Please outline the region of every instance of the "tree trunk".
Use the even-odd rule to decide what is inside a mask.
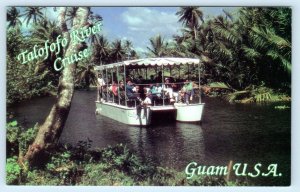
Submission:
[[[75,72],[76,66],[76,62],[65,66],[63,70],[59,81],[57,99],[44,123],[40,126],[36,137],[32,145],[30,145],[28,150],[24,158],[24,160],[29,162],[31,165],[36,164],[47,150],[55,146],[61,134],[66,121],[68,116],[74,91]],[[70,56],[73,53],[78,53],[80,46],[70,41],[70,34],[68,30],[65,17],[67,8],[66,7],[62,7],[58,18],[60,27],[62,30],[64,38],[67,38],[69,43],[65,51],[64,57]],[[73,25],[71,30],[78,29],[86,25],[89,12],[89,8],[85,7],[80,7],[77,11],[76,17],[73,20]]]

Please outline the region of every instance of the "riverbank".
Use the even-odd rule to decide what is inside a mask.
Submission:
[[[244,183],[226,181],[224,177],[194,177],[188,180],[184,172],[180,172],[170,168],[157,166],[147,160],[142,161],[138,156],[125,145],[121,144],[100,149],[91,149],[92,140],[83,141],[79,141],[76,146],[62,145],[58,145],[56,149],[49,151],[39,158],[35,165],[30,168],[27,163],[22,162],[22,157],[29,145],[33,140],[37,132],[37,126],[23,131],[15,120],[7,124],[7,156],[6,171],[7,175],[6,180],[8,185],[90,185],[131,186],[135,185],[148,186],[187,186],[191,185],[198,186],[225,186],[248,185]]]
[[[114,147],[109,147],[99,151],[92,151],[84,154],[78,151],[74,155],[73,150],[60,150],[57,152],[51,153],[51,160],[46,163],[45,167],[39,168],[31,168],[26,170],[17,163],[16,157],[8,158],[7,161],[7,185],[80,185],[89,186],[93,185],[124,186],[132,186],[136,185],[143,186],[232,186],[241,185],[241,183],[228,182],[222,177],[200,177],[189,179],[182,173],[169,168],[158,167],[141,161],[124,146],[121,144]]]

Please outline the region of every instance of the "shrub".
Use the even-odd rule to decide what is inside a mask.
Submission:
[[[91,150],[91,142],[89,139],[86,141],[80,141],[75,147],[59,145],[53,152],[49,151],[51,158],[46,162],[44,167],[32,167],[28,170],[24,170],[18,163],[17,156],[9,156],[7,160],[6,171],[7,169],[7,184],[35,185],[121,185],[129,186],[134,185],[166,185],[170,186],[185,185],[207,186],[214,185],[234,185],[234,183],[229,183],[225,182],[224,178],[204,177],[195,178],[188,180],[183,172],[179,172],[173,169],[156,166],[149,162],[144,162],[130,150],[126,145],[120,144],[100,150]],[[22,137],[28,144],[35,134],[34,129],[30,129],[23,133],[19,133],[17,122],[9,123],[8,142],[19,142]]]
[[[26,130],[22,127],[18,125],[17,121],[12,121],[7,123],[6,132],[7,148],[8,156],[13,155],[20,155],[17,153],[22,153],[26,151],[31,143],[33,142],[35,138],[38,131],[38,127],[37,123],[33,128],[30,128]]]
[[[21,168],[18,163],[17,161],[17,157],[15,156],[12,157],[7,159],[6,162],[6,180],[7,184],[16,184],[18,183],[21,176]]]

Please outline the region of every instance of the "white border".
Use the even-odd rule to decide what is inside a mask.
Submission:
[[[186,191],[198,191],[202,190],[209,191],[278,191],[299,191],[300,187],[299,179],[300,175],[299,163],[300,161],[299,150],[295,150],[300,146],[300,131],[297,125],[300,125],[299,116],[297,119],[297,113],[300,111],[295,107],[300,105],[298,100],[299,92],[300,75],[299,52],[298,55],[300,41],[299,36],[299,29],[300,7],[296,0],[253,0],[249,1],[245,0],[241,1],[233,0],[198,0],[190,1],[170,0],[164,2],[160,0],[141,0],[137,1],[133,0],[83,0],[69,1],[53,0],[49,1],[41,0],[2,0],[0,7],[0,51],[1,49],[0,56],[0,86],[1,84],[0,101],[1,105],[0,112],[1,137],[0,150],[0,171],[0,191],[9,191],[20,192],[27,191],[40,192],[57,190],[62,191],[70,191],[74,192],[81,191],[114,191],[134,192],[135,191],[152,192],[156,190],[163,191],[177,192]],[[292,175],[290,187],[200,187],[143,187],[139,186],[127,187],[95,186],[89,186],[85,187],[79,186],[67,186],[63,187],[51,186],[31,186],[27,187],[21,186],[7,186],[5,183],[5,158],[6,156],[5,137],[6,101],[6,6],[19,6],[17,5],[31,6],[29,5],[56,6],[110,6],[181,6],[188,5],[211,6],[292,6],[292,66],[292,131],[292,142],[291,171]]]

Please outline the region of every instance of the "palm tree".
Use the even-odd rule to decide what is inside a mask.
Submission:
[[[130,58],[133,59],[138,59],[139,57],[136,51],[135,50],[131,50],[130,53]]]
[[[84,87],[89,90],[90,84],[96,85],[97,79],[96,73],[93,68],[94,68],[94,65],[78,65],[77,79],[76,83],[79,83],[84,82]]]
[[[110,54],[111,62],[117,62],[121,61],[124,57],[125,53],[125,51],[122,45],[121,40],[115,40],[112,44],[112,48]]]
[[[125,54],[127,54],[127,57],[128,61],[131,56],[132,46],[133,48],[132,42],[128,40],[125,40],[124,45]]]
[[[88,23],[89,27],[92,27],[96,25],[100,24],[100,23],[103,19],[101,15],[97,14],[93,14],[93,12],[89,17]],[[92,34],[88,39],[91,44],[94,45],[99,42],[99,35],[97,34]]]
[[[93,24],[98,23],[102,21],[103,21],[103,19],[101,15],[92,13],[89,17],[90,24],[91,23],[95,23]]]
[[[18,54],[19,54],[21,50],[26,48],[26,46],[29,46],[25,44],[29,43],[27,39],[22,35],[21,30],[20,30],[13,28],[9,28],[7,31],[7,41],[6,45],[7,49],[7,55],[11,57],[16,59]]]
[[[265,82],[267,86],[278,88],[279,87],[284,89],[289,92],[290,88],[291,68],[291,8],[279,8],[242,8],[239,12],[240,16],[239,23],[238,23],[241,28],[243,25],[247,32],[244,36],[248,37],[246,44],[242,47],[245,55],[250,60],[256,64],[256,69],[258,78]],[[275,74],[277,78],[273,78]]]
[[[100,35],[96,34],[95,41],[95,43],[93,43],[93,53],[92,62],[96,64],[97,65],[102,65],[103,63],[107,63],[109,60],[110,49],[108,40],[102,35]]]
[[[70,21],[70,26],[73,26],[73,20],[77,15],[77,13],[78,7],[68,7],[67,10],[66,17],[67,17],[66,21]]]
[[[45,43],[45,39],[48,40],[50,41],[48,42],[52,42],[56,41],[56,39],[61,33],[61,31],[57,25],[55,21],[51,21],[46,18],[42,20],[35,24],[31,30],[32,38],[31,36],[31,41],[35,44],[43,44]]]
[[[190,28],[194,31],[194,39],[196,39],[197,35],[197,28],[199,27],[200,21],[201,19],[202,23],[204,22],[203,17],[203,12],[198,8],[200,7],[194,7],[190,6],[188,7],[180,7],[180,10],[175,14],[178,15],[180,17],[179,20],[179,22],[181,22],[186,26]]]
[[[45,8],[43,7],[34,7],[30,6],[25,9],[25,13],[21,15],[24,16],[25,16],[24,21],[26,21],[26,24],[27,26],[32,19],[34,23],[37,23],[40,19],[44,18],[42,11]]]
[[[55,21],[50,21],[45,18],[46,19],[41,20],[36,24],[35,24],[31,30],[31,35],[32,33],[31,39],[31,43],[35,45],[35,44],[43,46],[45,42],[45,40],[49,40],[49,42],[55,42],[57,37],[62,34],[61,30],[60,29],[57,25]],[[52,68],[53,63],[57,57],[61,57],[62,56],[64,51],[60,49],[60,53],[56,54],[55,52],[51,52],[51,53],[47,59],[39,61],[36,66],[35,71],[37,73],[45,71],[46,69],[51,71],[52,73],[56,74],[56,73],[53,67]]]
[[[54,149],[60,136],[62,132],[69,113],[74,92],[74,83],[76,67],[75,62],[74,64],[66,65],[60,76],[57,94],[57,99],[50,112],[43,124],[39,128],[38,132],[34,141],[29,147],[24,159],[25,163],[27,161],[32,165],[35,163],[40,163],[39,158],[46,152],[50,149]],[[78,29],[85,26],[87,20],[90,13],[90,9],[86,7],[80,7],[77,11],[78,17],[75,17],[74,23],[78,24],[74,26],[69,31],[65,31],[66,22],[65,17],[66,11],[66,7],[60,7],[60,13],[58,19],[63,32],[69,32],[73,29]],[[79,46],[71,46],[69,44],[64,55],[68,57],[75,52],[79,51]]]
[[[210,38],[207,48],[209,52],[209,57],[213,58],[214,64],[209,67],[205,66],[206,73],[209,69],[213,81],[218,81],[223,82],[237,90],[244,90],[248,87],[254,86],[269,87],[283,90],[289,93],[290,89],[291,55],[291,43],[289,38],[291,33],[290,26],[290,10],[289,8],[242,8],[239,12],[239,18],[234,22],[227,14],[225,17],[219,16],[213,19],[211,26],[213,30],[209,36]],[[271,90],[260,88],[264,91],[257,92],[256,96],[261,95],[271,95]],[[252,88],[249,90],[257,90]]]
[[[20,11],[15,7],[10,7],[12,8],[8,9],[7,14],[7,20],[9,29],[11,27],[19,27],[21,24],[20,16],[21,18]]]
[[[165,55],[167,55],[167,51],[168,43],[165,42],[160,35],[157,35],[157,36],[150,38],[151,47],[147,47],[147,48],[150,52],[153,55],[157,57],[167,56]]]

